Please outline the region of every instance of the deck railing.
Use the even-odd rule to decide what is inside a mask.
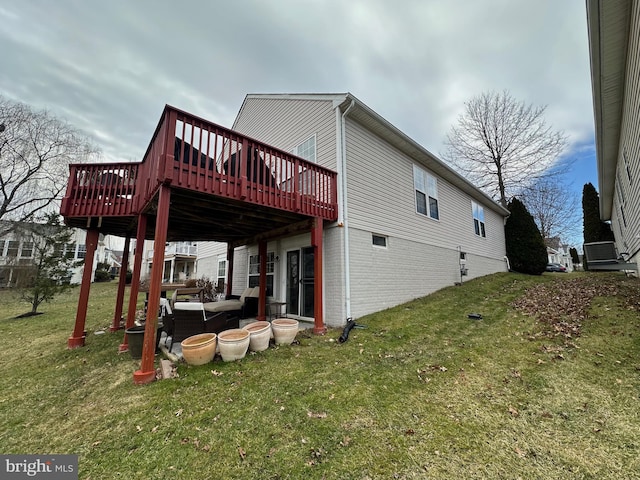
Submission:
[[[97,164],[71,164],[71,174],[62,210],[64,216],[82,216],[129,215],[136,214],[153,196],[159,185],[163,183],[182,188],[332,220],[337,219],[336,173],[324,167],[169,106],[164,111],[149,146],[141,163]]]

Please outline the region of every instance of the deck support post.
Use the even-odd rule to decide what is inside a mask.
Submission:
[[[84,262],[83,274],[81,284],[74,330],[72,335],[68,340],[67,347],[72,349],[84,346],[86,337],[85,328],[86,316],[93,270],[93,262],[99,237],[99,232],[97,228],[89,228],[86,233],[86,252]]]
[[[233,273],[234,259],[234,255],[235,249],[230,242],[227,247],[227,259],[226,270],[227,276],[225,289],[226,297],[229,298],[232,294]]]
[[[125,324],[126,329],[133,327],[135,320],[140,280],[141,269],[143,250],[143,246],[146,232],[147,218],[147,214],[139,214],[138,219],[134,257],[134,265],[132,275],[130,292],[127,316]],[[119,352],[124,352],[128,351],[128,338],[125,330],[125,334],[123,339],[123,343],[119,346]]]
[[[124,249],[122,258],[117,291],[116,304],[112,325],[109,331],[114,332],[120,329],[120,325],[122,318],[123,305],[126,282],[126,275],[128,267],[128,257],[130,245],[130,235],[127,235],[125,239]]]
[[[155,380],[155,370],[154,365],[158,316],[163,270],[160,266],[164,264],[164,254],[167,236],[171,190],[168,185],[162,184],[159,188],[153,256],[153,267],[151,273],[142,354],[142,359],[140,369],[133,373],[134,384],[146,384]]]
[[[256,320],[261,321],[266,320],[266,300],[267,258],[267,241],[260,241],[258,245],[259,253],[260,270],[259,277],[259,291],[258,308]]]
[[[323,335],[328,331],[324,324],[323,311],[323,247],[323,219],[319,217],[315,217],[311,231],[311,241],[314,252],[314,326],[313,330],[314,334]]]

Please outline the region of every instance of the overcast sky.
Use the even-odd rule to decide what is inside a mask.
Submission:
[[[484,91],[508,89],[515,98],[536,105],[547,105],[546,119],[552,126],[567,133],[571,144],[565,156],[573,159],[577,191],[589,180],[597,187],[593,140],[593,122],[585,0],[179,0],[55,0],[0,1],[0,94],[38,108],[46,108],[91,136],[107,160],[141,160],[165,104],[169,104],[230,128],[246,93],[324,93],[349,92],[436,155],[443,151],[443,139],[470,98]]]

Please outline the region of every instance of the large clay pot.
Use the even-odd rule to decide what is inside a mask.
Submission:
[[[202,365],[211,362],[215,356],[217,340],[217,335],[214,333],[204,333],[191,336],[181,342],[182,352],[183,357],[186,362],[191,365]]]
[[[271,325],[276,345],[288,345],[292,343],[298,332],[298,326],[299,324],[297,320],[285,318],[279,318],[272,321]]]
[[[244,358],[248,349],[250,342],[250,335],[249,331],[241,329],[230,329],[222,331],[218,335],[218,347],[223,361],[228,362]]]
[[[268,349],[271,336],[271,324],[266,321],[255,321],[243,327],[243,329],[249,331],[250,335],[250,339],[249,348],[251,351],[258,352]]]

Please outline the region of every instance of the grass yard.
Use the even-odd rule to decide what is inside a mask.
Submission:
[[[117,351],[124,332],[109,333],[116,283],[93,285],[89,304],[86,347],[68,351],[65,344],[73,329],[78,289],[40,308],[45,314],[25,319],[12,318],[30,309],[10,291],[0,291],[0,337],[2,341],[0,416],[0,453],[78,453],[81,479],[353,479],[474,478],[573,479],[640,478],[640,281],[617,274],[573,274],[530,276],[497,273],[358,320],[369,328],[353,330],[347,343],[338,344],[339,329],[322,336],[299,333],[298,344],[270,349],[233,363],[214,362],[200,367],[178,366],[179,378],[134,387],[131,376],[140,363]],[[471,312],[483,314],[481,321],[466,318]]]

